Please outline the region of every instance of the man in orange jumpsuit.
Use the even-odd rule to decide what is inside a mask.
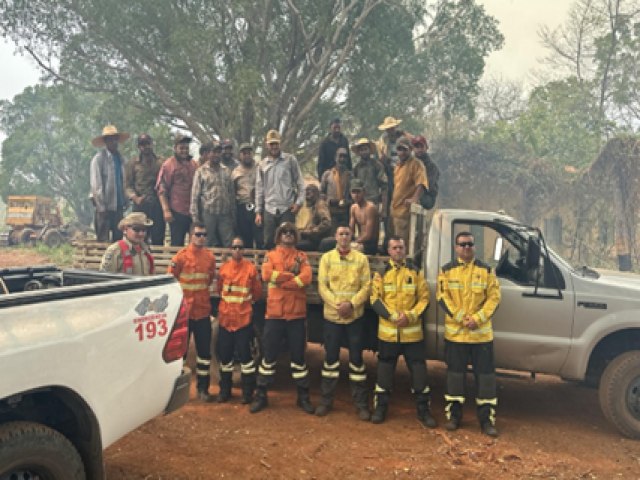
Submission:
[[[300,238],[293,222],[283,222],[276,231],[275,238],[276,248],[266,254],[262,267],[262,278],[268,285],[267,305],[263,338],[264,355],[258,371],[256,396],[250,408],[251,413],[259,412],[267,406],[267,387],[273,383],[277,358],[282,340],[286,340],[291,360],[291,373],[297,388],[297,405],[307,413],[314,414],[314,408],[310,402],[308,370],[305,361],[306,331],[306,296],[305,287],[312,282],[312,270],[305,253],[294,248]]]
[[[209,288],[215,277],[216,262],[213,253],[205,247],[207,234],[204,224],[200,222],[195,222],[191,225],[190,234],[190,242],[188,246],[183,248],[172,258],[168,272],[178,279],[184,291],[184,298],[189,308],[188,339],[193,334],[195,340],[197,359],[196,370],[198,399],[205,402],[212,402],[213,398],[208,391],[210,382],[211,346],[211,323],[210,318],[211,308]]]
[[[234,351],[238,352],[241,368],[242,394],[242,404],[252,403],[255,386],[255,374],[256,370],[251,351],[251,341],[253,337],[253,326],[251,322],[252,312],[252,303],[262,297],[262,288],[257,271],[253,263],[243,258],[244,243],[241,237],[235,237],[231,242],[232,259],[223,264],[218,274],[217,287],[220,299],[218,312],[219,332],[216,348],[220,365],[220,389],[217,401],[221,403],[228,401],[231,396]]]

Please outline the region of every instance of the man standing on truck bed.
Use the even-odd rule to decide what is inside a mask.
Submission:
[[[162,209],[155,186],[157,178],[162,162],[153,151],[153,141],[150,135],[145,133],[138,136],[137,145],[139,155],[132,158],[127,164],[125,170],[125,192],[132,204],[133,212],[144,212],[153,222],[148,237],[153,245],[163,245],[165,236],[165,223]]]
[[[198,165],[189,153],[189,146],[193,138],[179,134],[174,138],[174,155],[165,161],[162,165],[157,180],[156,187],[162,207],[165,221],[169,223],[171,238],[171,246],[183,246],[186,234],[190,229],[191,221],[190,206],[193,178]]]
[[[135,275],[152,275],[154,272],[154,260],[149,248],[144,241],[148,228],[152,226],[153,222],[142,212],[133,212],[119,222],[118,228],[124,233],[124,238],[114,243],[107,248],[104,254],[101,262],[100,271],[116,273],[123,273]]]
[[[118,144],[124,142],[131,136],[127,133],[118,131],[114,125],[108,125],[103,128],[102,135],[92,139],[92,145],[102,149],[92,158],[90,166],[90,180],[91,198],[95,208],[95,228],[97,240],[101,242],[108,242],[111,231],[111,241],[116,241],[122,238],[122,234],[118,226],[127,203],[124,190],[124,160],[118,150]]]
[[[293,223],[285,222],[279,226],[276,232],[276,248],[268,252],[262,265],[262,280],[269,282],[263,339],[264,355],[258,371],[256,396],[250,408],[251,413],[259,412],[267,406],[267,389],[273,382],[278,354],[282,343],[285,339],[290,352],[291,364],[291,374],[297,387],[297,405],[307,413],[314,414],[314,409],[309,398],[309,386],[310,382],[305,357],[306,335],[306,312],[307,304],[305,288],[312,280],[312,270],[305,253],[294,248],[298,241],[298,233]]]
[[[280,134],[275,129],[267,132],[265,141],[268,153],[259,166],[256,179],[256,212],[255,223],[259,226],[264,225],[264,242],[266,250],[274,247],[274,233],[277,226],[284,222],[295,223],[295,216],[303,205],[305,196],[305,187],[303,177],[297,159],[293,155],[282,152],[280,148]]]
[[[241,237],[234,237],[231,244],[232,258],[223,264],[219,272],[217,283],[217,288],[220,300],[218,311],[219,331],[216,349],[220,365],[220,389],[217,401],[221,403],[228,401],[231,396],[234,352],[237,351],[241,365],[242,403],[247,404],[252,403],[255,386],[256,369],[251,350],[251,344],[254,334],[252,320],[252,304],[262,296],[262,288],[257,271],[253,263],[243,257],[244,245]]]
[[[499,283],[492,268],[475,259],[474,237],[467,231],[456,234],[455,249],[457,259],[443,266],[438,277],[437,302],[446,311],[445,328],[445,360],[448,366],[445,399],[446,429],[452,431],[457,429],[460,425],[465,397],[465,377],[467,365],[471,363],[475,375],[477,395],[476,399],[477,413],[483,433],[494,437],[498,435],[495,425],[495,417],[497,402],[493,346],[492,316],[499,304],[501,297]]]
[[[321,401],[315,412],[316,416],[325,416],[331,410],[339,377],[340,363],[340,348],[344,341],[347,345],[349,352],[349,375],[352,395],[360,419],[366,421],[370,419],[365,367],[363,359],[364,305],[369,296],[371,279],[368,260],[365,255],[350,248],[352,235],[350,227],[343,225],[337,228],[335,237],[337,244],[336,248],[322,255],[318,270],[318,291],[324,303],[324,320],[323,330],[325,358],[322,370],[321,391],[322,396]]]
[[[374,412],[370,421],[379,424],[385,421],[393,381],[393,377],[398,358],[403,355],[411,376],[412,391],[416,396],[417,416],[423,425],[432,428],[438,426],[430,411],[430,388],[427,382],[427,370],[422,315],[429,302],[429,289],[422,273],[407,260],[404,240],[397,236],[391,236],[388,243],[388,252],[391,258],[382,274],[378,273],[374,275],[372,291],[370,300],[373,309],[379,316],[378,339],[378,372],[374,400]]]
[[[211,306],[209,289],[215,277],[216,260],[213,253],[205,247],[207,232],[204,224],[200,222],[194,222],[190,229],[190,244],[182,249],[172,258],[167,272],[178,279],[184,291],[184,297],[189,310],[188,335],[188,340],[193,332],[196,348],[196,355],[197,398],[204,402],[210,402],[214,399],[208,392],[210,383],[211,347],[212,330],[210,318]]]

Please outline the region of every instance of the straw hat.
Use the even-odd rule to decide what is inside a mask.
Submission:
[[[402,121],[391,116],[387,116],[382,124],[378,126],[378,129],[382,131],[386,130],[390,128],[398,126]]]
[[[102,131],[102,135],[95,138],[91,141],[92,145],[99,148],[105,146],[104,138],[110,136],[118,136],[118,143],[122,143],[130,138],[130,134],[125,132],[118,132],[116,126],[112,125],[106,125]]]
[[[153,225],[153,221],[146,216],[143,212],[133,212],[128,215],[121,220],[118,225],[118,229],[123,231],[128,226],[132,226],[139,225],[149,227]]]
[[[281,136],[277,130],[269,130],[266,135],[265,142],[267,144],[276,143],[280,143],[281,141]]]
[[[363,145],[368,145],[371,153],[375,153],[376,149],[376,147],[375,143],[371,141],[367,138],[363,137],[359,139],[351,146],[352,153],[353,152],[357,154],[358,147],[362,146]]]

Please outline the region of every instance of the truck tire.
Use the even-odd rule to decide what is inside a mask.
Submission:
[[[68,439],[58,432],[50,428],[40,424],[29,422],[15,421],[0,426],[0,480],[19,479],[66,480],[64,479],[81,480],[86,479],[83,463],[77,451]]]
[[[33,230],[29,228],[24,228],[20,234],[20,243],[29,245],[33,244],[32,236],[34,235],[34,230]]]
[[[46,246],[52,248],[56,248],[60,246],[65,242],[64,238],[61,233],[56,229],[46,231],[42,238],[42,239]]]
[[[599,395],[601,408],[606,418],[625,436],[636,439],[640,439],[640,350],[634,350],[622,354],[610,362],[605,369],[600,382]]]

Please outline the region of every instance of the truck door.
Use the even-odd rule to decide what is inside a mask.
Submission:
[[[493,319],[496,367],[553,373],[559,372],[569,351],[574,309],[574,298],[570,277],[561,266],[542,252],[537,291],[534,296],[536,278],[530,267],[526,265],[528,236],[503,223],[477,223],[471,224],[453,223],[452,239],[458,231],[467,230],[473,232],[476,245],[476,258],[493,267],[500,283],[502,299]]]

